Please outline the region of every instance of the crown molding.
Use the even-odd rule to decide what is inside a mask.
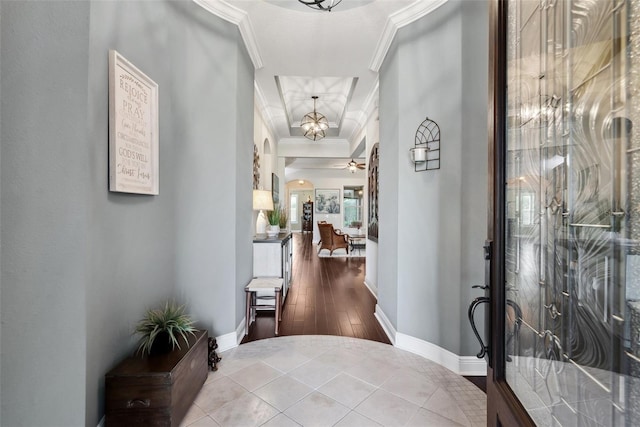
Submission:
[[[270,134],[279,142],[279,135],[275,131],[275,127],[273,119],[269,111],[268,106],[266,99],[262,90],[254,79],[254,89],[256,106]]]
[[[378,72],[397,32],[401,28],[419,19],[435,10],[447,2],[449,0],[418,0],[410,5],[389,16],[386,23],[369,66],[369,69],[375,72]]]
[[[255,69],[260,69],[264,66],[260,53],[256,37],[250,20],[248,14],[244,11],[222,0],[192,0],[197,4],[209,12],[224,20],[237,25]]]

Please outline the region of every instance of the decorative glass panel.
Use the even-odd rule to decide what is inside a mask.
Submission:
[[[639,123],[637,99],[640,44],[639,1],[580,0],[576,1],[547,0],[539,1],[509,0],[507,88],[506,218],[506,339],[507,381],[537,425],[606,426],[640,426],[640,203],[640,133],[632,131],[632,123]]]

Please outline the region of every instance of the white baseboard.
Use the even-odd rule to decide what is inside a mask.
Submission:
[[[435,362],[460,375],[473,376],[486,376],[486,361],[483,359],[478,359],[472,356],[459,356],[441,347],[423,340],[401,333],[396,333],[397,340],[395,346],[401,349],[406,350]]]
[[[240,324],[236,329],[236,331],[216,337],[216,341],[218,345],[218,351],[223,352],[229,350],[238,346],[244,336],[245,322],[244,317]]]
[[[105,416],[103,416],[99,422],[97,426],[98,427],[104,427],[105,425]]]
[[[235,333],[236,335],[236,347],[240,344],[244,337],[247,331],[246,330],[246,317],[243,317],[236,329]]]
[[[371,282],[365,277],[364,283],[365,285],[375,298],[377,299],[377,292],[378,290],[376,285]]]
[[[387,336],[392,344],[392,345],[396,346],[396,337],[397,333],[394,327],[388,318],[384,313],[381,308],[377,303],[376,308],[374,315]]]
[[[385,332],[392,344],[397,348],[408,351],[435,362],[443,366],[459,375],[468,376],[486,376],[487,370],[487,365],[485,359],[479,359],[473,356],[459,356],[441,347],[431,343],[396,331],[388,318],[377,304],[376,310],[374,315]]]
[[[459,356],[460,375],[469,376],[487,376],[487,363],[485,359],[479,359],[474,356]]]

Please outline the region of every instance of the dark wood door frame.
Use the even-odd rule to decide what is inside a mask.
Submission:
[[[489,287],[486,291],[491,300],[487,328],[489,332],[489,364],[487,372],[487,426],[536,426],[505,380],[505,305],[506,301],[505,290],[505,215],[506,150],[507,88],[507,24],[508,0],[490,0],[489,56],[489,109],[488,113],[489,143],[489,192],[487,236],[487,242],[490,259],[487,268],[486,276]]]

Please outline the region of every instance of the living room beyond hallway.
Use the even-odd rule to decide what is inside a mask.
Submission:
[[[391,344],[374,316],[376,299],[364,284],[365,257],[319,257],[317,253],[318,246],[312,242],[312,233],[293,233],[293,262],[291,286],[285,299],[279,336],[300,335],[331,335],[360,338]],[[249,335],[244,338],[242,344],[260,339],[274,337],[274,317],[272,311],[257,314],[256,321],[251,326]]]

